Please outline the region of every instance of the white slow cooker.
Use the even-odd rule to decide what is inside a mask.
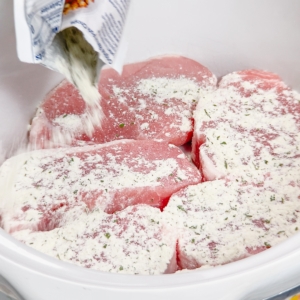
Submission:
[[[237,70],[248,68],[256,68],[265,69],[280,74],[284,81],[299,91],[300,87],[300,0],[253,0],[249,1],[231,0],[132,0],[125,32],[129,44],[126,62],[139,61],[159,54],[180,54],[196,60],[209,68],[218,76]],[[42,254],[22,244],[0,229],[0,290],[12,293],[15,298],[30,300],[48,300],[61,299],[65,300],[124,299],[205,299],[252,300],[268,298],[300,284],[300,233],[281,244],[257,255],[226,265],[210,269],[155,276],[140,276],[112,274],[86,269],[62,262]],[[63,78],[58,74],[39,66],[22,63],[17,59],[14,29],[13,0],[0,0],[0,155],[1,161],[9,156],[26,137],[26,127],[38,103],[48,91]]]

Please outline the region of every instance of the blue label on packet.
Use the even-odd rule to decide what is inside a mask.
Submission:
[[[26,18],[28,25],[30,29],[32,42],[32,49],[34,61],[38,62],[42,61],[45,54],[45,49],[51,44],[53,39],[55,35],[59,30],[61,25],[62,16],[62,12],[64,4],[64,0],[38,0],[40,1],[32,0],[25,0],[25,10]]]

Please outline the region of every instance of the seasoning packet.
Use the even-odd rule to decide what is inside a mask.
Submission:
[[[122,64],[126,51],[126,42],[123,40],[122,35],[130,0],[14,0],[14,6],[15,26],[17,42],[17,51],[19,59],[24,62],[41,64],[51,69],[58,69],[49,62],[49,50],[57,33],[69,27],[75,27],[81,32],[86,40],[98,54],[100,60],[104,63],[109,65],[119,72],[122,70]]]

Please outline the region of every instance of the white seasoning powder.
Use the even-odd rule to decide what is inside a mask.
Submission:
[[[98,58],[98,54],[85,39],[81,31],[74,27],[70,27],[57,34],[47,52],[47,56],[45,59],[45,64],[49,67],[58,71],[62,74],[72,83],[76,86],[86,104],[85,112],[81,119],[81,132],[85,133],[90,137],[94,131],[95,126],[101,127],[101,122],[104,116],[100,104],[101,100],[101,96],[98,90],[98,74],[100,69],[103,64]],[[74,134],[70,123],[67,125],[65,121],[61,123],[68,126],[63,127],[63,132],[57,130],[53,130],[52,140],[49,144],[53,143],[53,146],[69,144]],[[75,125],[79,126],[79,122]],[[60,120],[55,120],[59,122]]]
[[[53,123],[58,125],[62,127],[64,129],[62,130],[67,130],[82,131],[82,120],[80,116],[79,115],[69,114],[64,114],[66,115],[61,115],[57,117],[53,120]]]
[[[135,207],[129,207],[124,210],[113,215],[108,215],[98,210],[80,215],[76,221],[76,225],[73,223],[69,225],[46,232],[31,232],[28,230],[22,230],[13,234],[16,238],[24,242],[28,245],[38,250],[63,261],[71,262],[80,266],[108,272],[128,274],[138,274],[151,275],[167,273],[174,273],[177,268],[175,257],[176,240],[177,235],[165,224],[159,209],[150,207],[145,205],[140,205]]]
[[[178,99],[187,104],[193,103],[193,100],[198,100],[199,96],[199,84],[192,80],[181,76],[181,78],[173,79],[162,77],[153,78],[140,80],[137,85],[136,90],[143,95],[148,95],[153,97],[154,101],[160,104],[164,102],[164,100],[173,98]]]
[[[193,108],[198,101],[203,90],[211,89],[212,87],[202,86],[193,79],[186,78],[184,75],[176,79],[173,79],[165,77],[155,77],[147,79],[140,79],[133,88],[133,92],[138,95],[137,102],[138,104],[136,108],[129,107],[129,111],[134,111],[136,120],[144,120],[146,111],[150,116],[150,121],[159,121],[162,117],[155,112],[152,108],[162,110],[163,115],[164,114],[172,119],[170,126],[170,128],[175,128],[184,133],[192,130],[192,123],[191,121]],[[121,103],[126,104],[125,99],[129,89],[123,89],[113,85],[113,90],[114,94]],[[140,127],[142,131],[149,128],[145,127],[147,123],[141,123]],[[150,135],[149,138],[155,138],[150,131],[146,134]],[[215,79],[214,76],[211,85],[213,85]],[[178,102],[173,103],[174,100]]]
[[[299,176],[296,169],[286,169],[284,180],[290,183],[282,188],[282,177],[278,174],[267,180],[262,186],[244,185],[238,181],[227,182],[223,180],[212,181],[189,187],[173,195],[163,213],[165,218],[170,225],[175,226],[180,230],[179,245],[179,252],[191,262],[197,261],[197,267],[204,265],[214,266],[230,262],[250,255],[260,249],[262,250],[278,244],[296,233],[300,227],[300,204],[298,198],[300,194],[299,190],[300,184]],[[295,186],[291,184],[297,176],[298,180]]]
[[[268,171],[271,167],[290,166],[297,167],[297,160],[289,159],[300,155],[298,144],[300,137],[300,110],[295,107],[293,111],[283,111],[287,106],[280,100],[282,96],[275,87],[266,91],[261,89],[253,90],[259,83],[245,83],[240,75],[226,75],[221,82],[221,87],[214,92],[205,94],[194,113],[195,123],[195,136],[205,136],[205,141],[200,148],[199,153],[203,168],[208,171],[207,178],[212,179],[221,178],[225,175],[237,175],[250,173],[255,177],[258,170]],[[290,90],[278,81],[280,87],[286,89],[285,94],[288,101],[293,102],[295,91]],[[241,85],[250,96],[241,94],[238,87],[225,85],[233,82]]]
[[[126,206],[136,203],[136,197],[132,196],[130,191],[139,190],[157,191],[157,193],[168,193],[179,188],[181,184],[198,183],[201,177],[195,175],[196,169],[189,169],[190,163],[176,157],[182,152],[178,148],[169,146],[165,143],[146,141],[139,145],[138,141],[122,140],[99,145],[52,150],[39,150],[18,155],[6,161],[0,169],[0,196],[2,200],[0,206],[3,228],[9,232],[19,228],[33,228],[38,229],[44,222],[45,215],[50,214],[51,220],[47,230],[57,226],[62,214],[70,207],[82,205],[91,201],[98,208],[107,211],[122,209]],[[145,153],[144,147],[152,147],[152,153]],[[145,197],[145,201],[152,200]],[[180,177],[181,181],[176,179]]]

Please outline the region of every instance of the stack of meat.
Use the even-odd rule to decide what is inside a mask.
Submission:
[[[223,77],[218,84],[215,76],[205,67],[193,60],[178,56],[165,56],[125,66],[121,76],[109,67],[102,70],[98,89],[102,97],[100,104],[106,118],[88,135],[81,126],[86,118],[85,104],[75,87],[65,81],[48,94],[39,107],[30,127],[29,143],[32,150],[8,159],[0,168],[0,221],[3,228],[24,243],[40,251],[64,261],[104,271],[134,274],[152,274],[173,273],[177,270],[222,265],[265,250],[285,240],[300,229],[300,100],[300,95],[285,85],[277,75],[265,71],[249,70],[231,73]]]

